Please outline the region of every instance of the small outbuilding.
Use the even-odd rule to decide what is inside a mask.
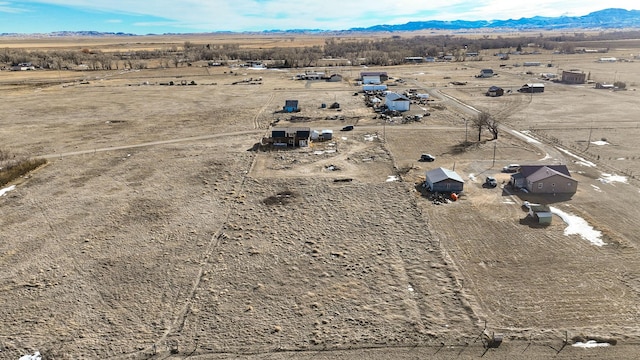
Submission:
[[[495,75],[492,69],[481,69],[480,74],[475,77],[482,78],[490,78],[494,76]]]
[[[552,221],[552,217],[553,215],[551,211],[549,206],[545,205],[535,204],[530,204],[529,207],[529,216],[537,220],[538,224],[545,225],[550,225]]]
[[[458,193],[463,191],[464,181],[455,171],[440,167],[426,172],[425,188],[432,192],[443,192]]]
[[[298,104],[298,100],[286,100],[285,102],[285,106],[283,107],[283,111],[286,112],[298,112],[299,110]]]
[[[504,89],[500,87],[496,86],[491,86],[486,93],[487,96],[496,97],[505,95],[504,94]]]
[[[326,130],[322,130],[321,135],[321,139],[325,141],[328,140],[332,140],[333,136],[333,130],[332,130],[324,129]]]
[[[563,83],[570,84],[584,84],[586,81],[586,75],[584,72],[574,71],[563,71],[561,80]]]

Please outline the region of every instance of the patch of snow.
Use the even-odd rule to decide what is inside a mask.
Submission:
[[[607,141],[603,141],[602,140],[598,141],[591,142],[591,144],[592,144],[600,146],[608,145],[609,143]]]
[[[367,141],[372,141],[377,138],[377,135],[371,135],[368,134],[364,135],[364,140]]]
[[[598,192],[602,192],[602,190],[597,186],[592,184],[591,186],[592,186],[594,190]]]
[[[503,203],[506,204],[515,204],[515,202],[511,200],[507,199],[508,200],[504,200]]]
[[[477,180],[476,179],[474,174],[472,173],[468,175],[468,178],[473,181]]]
[[[585,159],[576,155],[575,155],[568,151],[564,149],[557,147],[556,147],[559,151],[563,152],[572,157],[573,157],[578,160],[576,163],[584,166],[591,167],[596,167],[596,164]]]
[[[519,131],[514,131],[514,134],[526,140],[527,142],[537,144],[541,144],[541,142],[527,134],[530,132],[526,131],[518,132]]]
[[[544,157],[541,159],[539,160],[542,161],[547,160],[551,158],[551,157],[547,152]]]
[[[346,137],[341,137],[341,140],[348,140],[348,138]]]
[[[33,355],[25,355],[19,358],[19,360],[41,360],[42,358],[40,353],[38,352],[40,351],[36,351]]]
[[[317,155],[321,155],[325,153],[325,152],[321,150],[318,150],[313,152],[315,153],[313,154]]]
[[[624,160],[627,160],[623,157],[615,159],[620,161]]]
[[[399,178],[398,177],[394,175],[389,175],[386,181],[387,182],[392,182],[399,181]]]
[[[572,345],[574,347],[586,348],[605,347],[610,346],[610,344],[605,342],[603,343],[599,343],[594,340],[590,340],[584,343],[582,342],[577,342]]]
[[[1,189],[0,190],[0,196],[2,196],[6,194],[8,192],[14,190],[16,186],[14,185],[8,187],[7,188]]]
[[[588,224],[588,222],[578,216],[567,213],[555,207],[550,207],[551,212],[561,217],[564,222],[568,225],[564,231],[564,235],[568,236],[571,235],[576,234],[589,241],[594,245],[599,246],[605,245],[601,238],[602,234],[600,231],[593,229],[593,227]]]
[[[336,153],[337,150],[333,149],[329,149],[325,150],[325,153],[329,154],[332,153]]]
[[[600,178],[598,180],[602,182],[603,183],[611,183],[616,182],[627,183],[628,181],[627,177],[613,174],[610,174],[602,173]]]

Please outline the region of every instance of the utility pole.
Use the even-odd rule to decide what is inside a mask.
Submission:
[[[496,151],[497,143],[497,139],[494,140],[493,158],[492,167],[495,166]]]
[[[387,122],[386,118],[383,118],[383,143],[386,143],[386,122]]]
[[[465,146],[468,142],[468,127],[467,125],[468,121],[465,117],[463,120],[464,120],[465,126]]]

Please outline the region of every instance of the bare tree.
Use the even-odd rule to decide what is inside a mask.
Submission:
[[[485,128],[491,132],[492,136],[492,140],[498,139],[499,129],[500,124],[498,120],[494,118],[490,113],[484,111],[479,113],[473,121],[473,126],[478,129],[478,141],[481,141],[481,137],[482,131]]]
[[[473,127],[477,129],[478,131],[478,140],[476,141],[480,142],[481,141],[481,137],[482,131],[486,124],[485,119],[485,117],[489,115],[488,114],[484,112],[480,112],[473,120]]]

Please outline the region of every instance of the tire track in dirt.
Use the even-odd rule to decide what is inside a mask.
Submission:
[[[205,268],[210,264],[209,260],[214,251],[218,248],[221,240],[225,235],[223,231],[228,225],[230,216],[235,213],[233,203],[226,206],[225,217],[211,238],[202,254],[199,264],[199,269],[194,279],[193,284],[188,293],[181,309],[161,337],[156,340],[151,346],[141,350],[127,354],[123,354],[120,358],[130,358],[137,355],[157,354],[157,349],[167,347],[171,349],[171,344],[168,340],[171,336],[178,335],[183,331],[187,319],[192,312],[192,305],[196,299],[196,295],[202,281],[206,273]],[[251,171],[245,171],[237,190],[238,195],[242,193],[246,185],[246,180]],[[256,160],[256,156],[253,156],[248,166],[248,170],[254,167]]]
[[[256,114],[253,119],[253,123],[254,129],[262,129],[259,119],[261,116],[267,109],[270,106],[274,99],[275,95],[276,94],[272,93],[271,94],[269,98]]]
[[[71,156],[89,154],[93,154],[97,152],[101,152],[122,150],[145,147],[170,144],[184,142],[206,140],[215,138],[249,134],[257,134],[261,132],[254,130],[247,130],[245,131],[241,131],[235,132],[214,134],[191,137],[156,141],[137,144],[133,144],[86,150],[62,153],[44,154],[36,157],[47,159],[61,158]]]

